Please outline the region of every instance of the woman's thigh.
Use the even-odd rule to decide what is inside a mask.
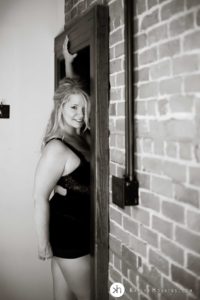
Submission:
[[[74,259],[65,259],[56,257],[55,259],[63,273],[65,279],[69,285],[70,288],[76,296],[78,300],[89,300],[90,298],[90,268],[91,270],[90,263],[90,255],[85,256]]]
[[[56,261],[55,258],[52,258],[51,265],[53,281],[53,286],[54,300],[74,300],[76,299],[69,286],[69,285],[64,277],[64,276],[60,268],[60,267]]]

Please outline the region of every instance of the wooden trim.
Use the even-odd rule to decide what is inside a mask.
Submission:
[[[108,213],[109,201],[109,156],[108,133],[108,118],[109,72],[108,68],[109,64],[109,40],[108,17],[108,6],[96,5],[84,15],[74,21],[65,27],[65,31],[55,38],[55,61],[62,56],[62,46],[66,33],[69,37],[70,43],[70,52],[74,53],[89,45],[90,49],[90,86],[91,108],[91,136],[92,140],[91,177],[91,192],[92,196],[91,207],[91,217],[92,221],[91,232],[92,248],[91,246],[92,260],[92,276],[93,280],[92,284],[93,288],[91,300],[108,300],[108,273],[109,251]],[[54,81],[57,82],[57,74]]]

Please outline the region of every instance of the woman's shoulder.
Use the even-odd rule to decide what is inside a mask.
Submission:
[[[59,139],[56,138],[49,141],[48,142],[45,146],[43,150],[43,154],[45,155],[54,156],[61,155],[65,155],[70,151],[69,147],[67,147],[65,143],[60,139]]]

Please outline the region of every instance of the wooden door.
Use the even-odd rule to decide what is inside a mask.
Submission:
[[[91,192],[92,196],[91,207],[91,218],[92,222],[91,231],[92,276],[93,281],[92,284],[93,289],[92,294],[92,300],[108,300],[108,258],[109,254],[108,237],[108,218],[109,196],[109,154],[108,135],[109,81],[109,75],[108,64],[109,60],[108,21],[108,7],[100,5],[96,5],[84,15],[74,21],[70,24],[66,26],[65,31],[55,39],[55,87],[63,77],[64,71],[63,72],[64,63],[62,55],[62,47],[66,34],[69,36],[70,44],[70,53],[85,52],[85,57],[89,55],[89,72],[86,71],[86,77],[89,76],[89,88],[91,100],[91,131],[92,147],[91,170]],[[79,66],[83,66],[85,62],[82,62]]]

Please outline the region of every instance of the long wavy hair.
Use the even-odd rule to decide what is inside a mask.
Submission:
[[[63,116],[64,104],[70,100],[70,96],[74,94],[78,94],[83,97],[85,106],[84,123],[83,127],[81,129],[81,135],[83,136],[85,132],[89,129],[89,125],[90,103],[90,99],[87,93],[83,90],[82,85],[79,80],[73,79],[67,79],[56,89],[54,96],[54,106],[49,120],[47,126],[45,134],[43,139],[42,148],[52,139],[57,138],[65,139],[73,146],[74,142],[77,149],[84,151],[85,146],[78,139],[76,144],[76,137],[72,137],[66,134],[65,127],[65,121]]]

